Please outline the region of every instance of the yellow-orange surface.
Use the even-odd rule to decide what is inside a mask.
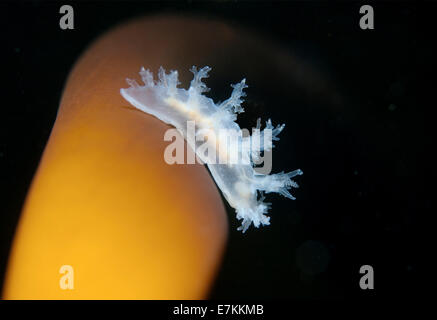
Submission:
[[[164,141],[164,131],[170,127],[157,119],[132,108],[119,94],[119,89],[126,86],[125,77],[138,78],[138,71],[142,65],[156,72],[159,66],[184,71],[181,80],[186,84],[190,76],[187,71],[191,65],[203,66],[204,56],[216,50],[216,41],[206,41],[201,52],[194,47],[205,35],[223,37],[230,35],[220,25],[188,19],[161,17],[138,20],[117,28],[96,40],[75,65],[67,81],[54,127],[28,194],[13,243],[3,290],[3,298],[10,299],[193,299],[206,297],[219,267],[227,235],[227,220],[219,191],[203,165],[167,165],[163,157],[165,147],[170,143]],[[61,265],[70,265],[74,271],[74,289],[61,289]]]

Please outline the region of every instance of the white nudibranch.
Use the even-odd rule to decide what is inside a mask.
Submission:
[[[201,80],[207,77],[211,68],[207,66],[199,70],[195,67],[190,70],[194,75],[188,90],[179,87],[178,71],[171,71],[168,75],[161,66],[158,73],[158,80],[154,80],[151,72],[142,68],[139,73],[145,85],[139,85],[136,81],[127,79],[130,88],[122,88],[119,93],[136,108],[157,118],[175,127],[182,135],[201,161],[207,164],[209,171],[228,202],[237,211],[237,219],[242,220],[242,225],[237,229],[245,232],[252,222],[255,227],[269,224],[270,217],[266,216],[271,204],[264,202],[264,193],[276,192],[290,199],[295,199],[288,190],[299,186],[291,178],[304,173],[299,169],[288,173],[262,174],[256,171],[256,165],[261,151],[268,152],[274,147],[272,142],[280,139],[276,136],[283,130],[284,125],[274,127],[269,119],[264,130],[260,130],[260,118],[257,122],[257,126],[252,135],[244,137],[240,133],[236,140],[227,140],[224,148],[222,139],[215,140],[209,144],[210,148],[214,149],[219,159],[228,159],[227,154],[233,148],[237,150],[239,162],[235,163],[223,161],[210,161],[212,156],[196,151],[202,141],[197,141],[197,137],[206,131],[212,132],[219,136],[221,130],[231,130],[241,133],[241,129],[235,121],[238,113],[245,112],[241,105],[244,94],[243,90],[247,87],[244,78],[240,83],[232,85],[233,91],[230,98],[218,104],[203,94],[209,90]],[[189,138],[188,122],[195,121],[195,139]],[[256,143],[256,139],[265,141]]]

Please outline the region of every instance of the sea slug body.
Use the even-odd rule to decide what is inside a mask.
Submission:
[[[207,165],[212,176],[228,202],[236,210],[237,218],[243,222],[238,229],[245,232],[252,223],[256,227],[270,224],[267,214],[271,204],[264,202],[264,193],[276,192],[290,199],[295,199],[288,190],[299,186],[291,178],[304,173],[299,169],[288,173],[262,174],[256,171],[255,164],[261,151],[268,152],[274,147],[272,142],[279,140],[278,135],[283,129],[284,125],[274,127],[269,118],[264,129],[260,130],[261,123],[259,118],[252,136],[243,137],[241,127],[235,122],[238,113],[245,112],[241,105],[244,94],[243,90],[247,87],[245,78],[240,83],[232,85],[233,91],[230,98],[218,104],[203,94],[209,90],[201,80],[207,77],[211,68],[207,66],[199,70],[195,66],[190,70],[195,74],[188,90],[179,87],[178,71],[171,71],[167,74],[163,68],[159,69],[158,78],[155,82],[152,72],[141,67],[140,75],[145,85],[140,85],[134,80],[126,80],[131,87],[120,89],[121,95],[136,108],[154,116],[179,130],[198,158]],[[207,132],[213,133],[218,140],[208,139],[208,147],[216,152],[219,161],[211,161],[211,154],[199,151],[206,141],[196,138],[203,136]],[[223,141],[221,133],[224,130],[237,132],[237,138]],[[222,161],[229,160],[230,149],[237,150],[238,162]],[[195,138],[190,137],[189,122],[194,122],[193,130]]]

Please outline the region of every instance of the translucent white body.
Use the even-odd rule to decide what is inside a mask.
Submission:
[[[200,143],[194,139],[188,139],[187,130],[187,121],[195,121],[195,133],[200,135],[202,131],[211,130],[219,135],[219,131],[224,129],[242,131],[236,122],[237,114],[244,111],[241,106],[244,88],[247,87],[244,79],[236,85],[232,85],[233,89],[231,97],[222,103],[215,104],[213,100],[202,94],[209,90],[201,80],[209,75],[210,67],[205,67],[199,70],[194,67],[190,70],[195,74],[188,90],[178,87],[178,71],[171,71],[168,75],[161,66],[158,75],[158,80],[154,81],[152,73],[142,68],[140,72],[144,85],[140,85],[132,80],[126,80],[131,87],[120,90],[121,95],[135,107],[144,112],[150,114],[175,127],[180,131],[194,151]],[[287,190],[293,187],[297,189],[298,185],[291,178],[304,173],[299,169],[288,173],[281,173],[266,175],[257,173],[254,168],[254,159],[260,151],[269,151],[273,146],[271,140],[280,140],[277,136],[283,129],[284,125],[273,127],[269,119],[265,129],[248,137],[240,136],[237,141],[233,142],[226,141],[226,146],[235,147],[228,143],[238,143],[240,159],[249,160],[244,162],[235,164],[221,163],[209,163],[204,154],[195,152],[197,156],[206,163],[211,174],[230,206],[236,209],[238,219],[243,219],[242,224],[238,229],[245,232],[252,222],[255,227],[269,224],[269,217],[265,215],[270,207],[270,203],[265,203],[263,193],[277,192],[291,199],[295,199]],[[266,134],[272,135],[270,141],[262,143],[254,150],[250,139],[259,138]],[[220,157],[227,149],[217,146],[222,142],[218,141],[212,146]],[[260,129],[260,120],[258,119],[257,128]]]

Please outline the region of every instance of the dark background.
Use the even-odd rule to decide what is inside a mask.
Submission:
[[[342,99],[340,106],[311,98],[311,87],[287,101],[280,98],[268,106],[271,119],[287,123],[274,154],[274,171],[301,168],[305,174],[297,179],[302,187],[293,193],[298,200],[292,201],[273,195],[269,197],[273,203],[270,226],[259,229],[250,228],[244,236],[235,230],[239,224],[229,205],[230,238],[223,265],[211,294],[211,298],[381,298],[417,296],[418,252],[422,246],[418,224],[423,215],[431,214],[431,192],[425,187],[432,168],[427,153],[432,149],[429,122],[431,104],[417,103],[423,87],[419,85],[419,72],[426,71],[433,58],[429,40],[436,37],[425,26],[424,16],[437,7],[401,3],[375,4],[375,30],[362,31],[358,25],[360,2],[346,3],[303,2],[283,3],[224,1],[202,3],[192,2],[66,2],[28,1],[0,3],[0,23],[3,94],[0,119],[0,288],[2,283],[10,246],[25,196],[55,119],[64,83],[73,63],[92,40],[117,23],[137,15],[161,12],[205,14],[250,27],[274,39],[328,74],[333,79]],[[367,263],[375,268],[375,290],[362,291],[359,287],[359,267]],[[75,11],[75,30],[63,31],[58,28],[61,4],[72,4]],[[249,91],[247,111],[257,97],[250,99]]]

